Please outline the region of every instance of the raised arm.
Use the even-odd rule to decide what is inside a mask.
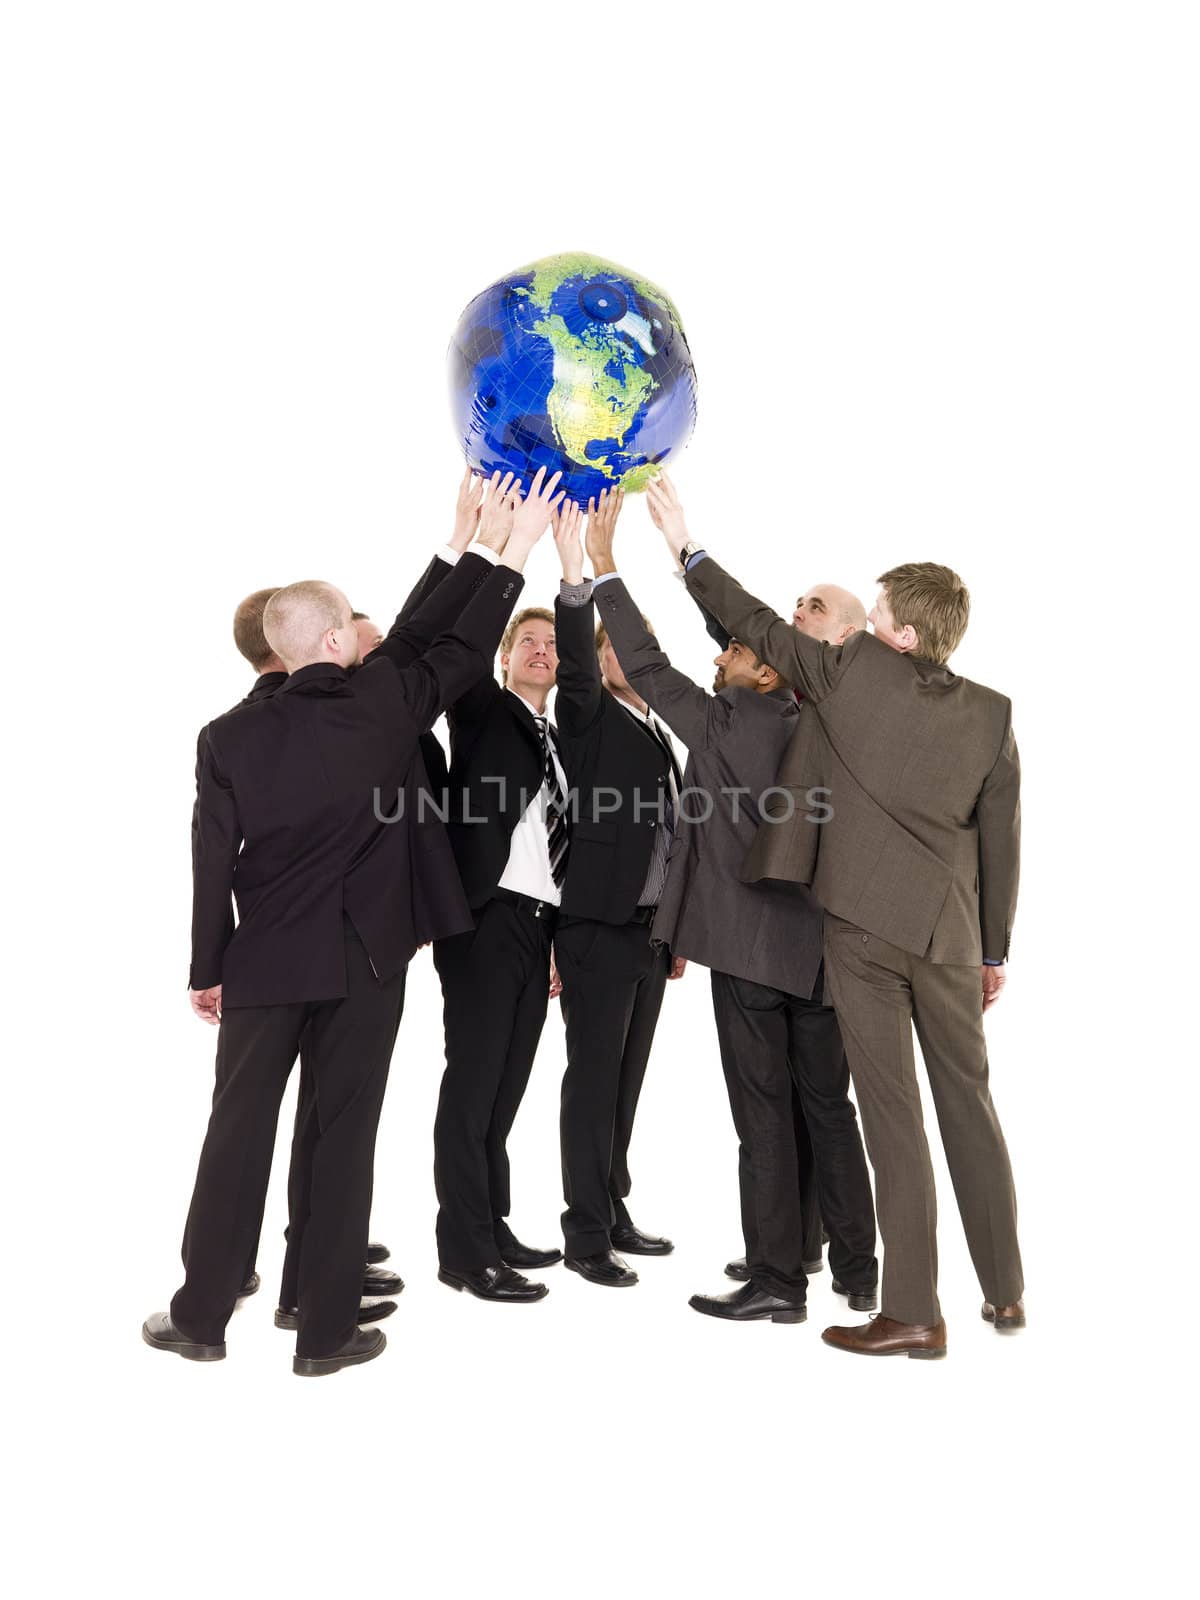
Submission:
[[[621,578],[614,576],[594,588],[595,602],[621,667],[629,683],[690,750],[711,748],[727,735],[737,715],[731,702],[720,696],[709,693],[682,672],[673,667],[646,624]]]
[[[712,613],[732,636],[752,650],[758,659],[773,667],[786,682],[801,689],[809,700],[819,702],[834,688],[840,674],[845,646],[834,647],[809,637],[746,591],[709,556],[697,553],[688,560],[685,581],[689,592],[705,610]],[[671,481],[664,474],[648,486],[647,499],[650,514],[676,560],[690,540],[681,503]]]
[[[459,486],[453,533],[444,552],[438,552],[406,600],[383,644],[378,647],[403,666],[417,659],[452,622],[486,574],[487,557],[502,547],[512,523],[513,507],[520,483],[510,473],[503,477],[495,472],[485,488],[482,478],[468,470]],[[467,560],[466,575],[460,571],[465,556]],[[474,553],[469,553],[472,540],[477,541]],[[453,573],[459,581],[447,582]]]
[[[440,636],[416,663],[399,670],[400,688],[412,717],[422,731],[428,729],[440,714],[482,678],[490,678],[494,656],[523,584],[522,572],[529,553],[545,532],[557,504],[554,497],[559,475],[544,484],[544,470],[537,475],[529,495],[517,510],[508,535],[497,535],[495,541],[503,544],[503,561],[484,575],[454,625]],[[375,664],[375,657],[383,654],[383,645],[361,671],[395,670],[395,662]]]
[[[562,568],[562,585],[555,606],[555,635],[558,658],[555,710],[556,722],[565,736],[578,735],[592,726],[604,708],[604,693],[595,644],[595,615],[589,586],[583,578],[583,558],[581,538],[582,517],[580,508],[571,501],[562,507],[555,521],[554,536]]]
[[[726,735],[736,715],[728,700],[711,695],[669,662],[617,573],[614,551],[615,533],[624,498],[622,490],[602,493],[599,502],[589,502],[587,528],[587,550],[595,571],[594,600],[624,675],[637,692],[691,749],[708,748]]]
[[[979,836],[980,917],[984,962],[1007,961],[1018,893],[1020,840],[1020,774],[1019,757],[1009,715],[997,758],[985,781],[975,807]]]

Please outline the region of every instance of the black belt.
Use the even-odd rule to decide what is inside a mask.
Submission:
[[[491,897],[514,906],[529,913],[536,919],[553,923],[557,920],[559,908],[551,904],[523,894],[497,886]]]

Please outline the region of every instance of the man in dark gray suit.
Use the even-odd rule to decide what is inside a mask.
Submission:
[[[684,570],[689,591],[745,644],[802,690],[814,713],[807,738],[788,746],[768,820],[759,830],[743,871],[748,880],[810,883],[826,912],[825,957],[872,1161],[885,1254],[882,1315],[863,1327],[826,1329],[826,1342],[855,1353],[943,1357],[947,1338],[937,1297],[936,1199],[914,1062],[912,1026],[917,1030],[968,1245],[985,1297],[982,1316],[1002,1332],[1025,1325],[1015,1197],[1007,1149],[989,1091],[983,1012],[1001,993],[1016,901],[1019,857],[1019,768],[1008,699],[953,673],[946,663],[967,628],[969,597],[956,573],[928,562],[885,572],[873,617],[875,636],[859,633],[837,649],[802,635],[746,591],[690,541],[674,486],[663,478],[649,490],[650,511]],[[830,789],[831,817],[814,827],[805,797],[815,776]]]
[[[807,1281],[792,1090],[796,1086],[812,1143],[821,1213],[828,1230],[835,1285],[859,1310],[876,1304],[875,1224],[869,1178],[850,1093],[846,1059],[833,1008],[824,1003],[820,911],[808,889],[794,885],[748,886],[738,874],[757,825],[761,795],[773,784],[779,762],[805,714],[777,673],[734,639],[717,659],[722,687],[712,696],[669,663],[616,572],[611,548],[615,517],[589,517],[587,546],[595,571],[594,595],[604,627],[627,680],[689,748],[678,826],[651,939],[709,968],[723,1066],[741,1149],[742,1205],[749,1280],[731,1294],[691,1297],[696,1311],[732,1320],[804,1321]]]

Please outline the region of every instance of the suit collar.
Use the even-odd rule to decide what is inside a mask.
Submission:
[[[279,671],[272,671],[260,674],[253,685],[248,698],[252,700],[270,695],[277,691],[287,680],[287,673]]]
[[[346,669],[334,663],[319,662],[307,665],[290,674],[282,686],[280,692],[285,693],[318,685],[346,684],[349,680],[349,674]]]

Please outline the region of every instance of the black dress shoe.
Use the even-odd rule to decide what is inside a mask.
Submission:
[[[199,1362],[208,1362],[222,1360],[226,1357],[226,1344],[201,1344],[190,1339],[172,1324],[169,1313],[155,1313],[143,1324],[142,1333],[143,1341],[155,1348],[174,1353],[186,1359]]]
[[[767,1319],[779,1323],[803,1323],[807,1316],[806,1308],[765,1292],[751,1283],[746,1283],[743,1287],[726,1295],[714,1296],[693,1295],[688,1302],[691,1307],[704,1314],[720,1318],[742,1322]]]
[[[244,1281],[238,1292],[238,1299],[246,1298],[258,1292],[261,1285],[261,1278],[257,1271],[253,1271]]]
[[[568,1269],[578,1273],[591,1282],[606,1286],[632,1286],[638,1282],[638,1275],[613,1250],[609,1249],[584,1257],[566,1258],[565,1264]]]
[[[398,1295],[404,1288],[403,1280],[395,1273],[375,1265],[369,1265],[365,1268],[362,1294],[364,1298]]]
[[[321,1358],[294,1356],[293,1371],[296,1375],[309,1376],[328,1375],[347,1367],[371,1361],[381,1354],[386,1346],[386,1338],[381,1329],[356,1329],[353,1335],[340,1349],[329,1356]]]
[[[504,1303],[532,1303],[545,1297],[549,1291],[545,1284],[531,1281],[503,1263],[500,1267],[490,1267],[470,1273],[456,1273],[442,1267],[438,1274],[439,1280],[458,1291],[466,1290],[481,1299]]]
[[[547,1249],[541,1250],[527,1246],[514,1238],[506,1242],[498,1242],[498,1247],[504,1265],[516,1269],[544,1268],[562,1261],[562,1251],[558,1249]]]
[[[849,1290],[835,1278],[830,1285],[834,1293],[847,1297],[849,1306],[853,1310],[863,1312],[870,1312],[877,1309],[877,1291],[853,1292]]]
[[[750,1280],[750,1271],[746,1257],[742,1257],[728,1263],[725,1268],[725,1275],[735,1280],[745,1282]],[[806,1276],[810,1277],[823,1270],[823,1260],[819,1258],[813,1261],[802,1262],[802,1267]]]
[[[395,1301],[385,1300],[371,1300],[361,1302],[358,1314],[359,1326],[383,1320],[397,1309]],[[298,1307],[277,1307],[274,1316],[275,1326],[281,1329],[295,1330],[299,1327]]]
[[[368,1264],[378,1264],[390,1259],[390,1250],[385,1244],[378,1242],[368,1242],[366,1260]]]
[[[673,1252],[674,1245],[669,1239],[645,1234],[633,1224],[614,1226],[610,1231],[610,1241],[613,1249],[637,1255],[648,1256],[664,1256]]]

